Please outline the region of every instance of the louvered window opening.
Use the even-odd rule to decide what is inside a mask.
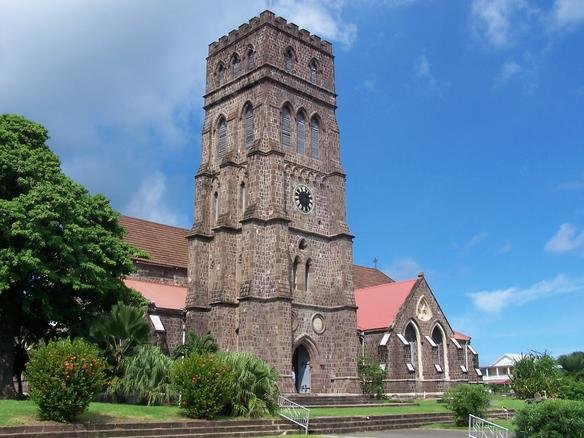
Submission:
[[[254,137],[253,118],[253,110],[251,106],[252,105],[248,105],[245,110],[244,119],[244,123],[245,147],[249,149],[253,144]]]
[[[307,292],[309,288],[309,284],[311,279],[311,262],[309,261],[307,261],[305,267],[304,288],[305,292]]]
[[[239,75],[240,69],[240,62],[239,58],[235,57],[233,60],[233,75],[234,77],[238,75]]]
[[[225,155],[227,147],[227,127],[226,123],[224,119],[219,122],[218,133],[218,144],[217,149],[218,157],[221,158]]]
[[[255,51],[254,53],[251,49],[248,53],[248,68],[251,69],[255,68]]]
[[[317,67],[315,62],[313,60],[310,65],[310,78],[311,82],[316,82],[317,78]]]
[[[284,59],[285,61],[284,66],[286,71],[288,72],[292,71],[293,59],[293,55],[291,49],[287,49],[285,53]]]
[[[311,138],[311,158],[318,158],[319,154],[319,125],[317,120],[313,117],[310,124]]]
[[[304,130],[305,125],[305,121],[304,117],[301,112],[297,116],[297,152],[301,154],[304,154],[305,146],[305,128]]]
[[[225,70],[223,66],[224,65],[220,65],[218,71],[218,78],[219,86],[221,86],[224,84],[225,74]]]
[[[291,121],[290,112],[288,108],[284,107],[282,111],[281,129],[282,139],[282,147],[290,147],[290,127]]]

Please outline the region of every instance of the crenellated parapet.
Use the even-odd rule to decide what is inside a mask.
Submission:
[[[280,30],[288,34],[288,35],[332,56],[332,44],[326,41],[293,23],[290,23],[285,19],[276,15],[268,9],[261,13],[259,17],[255,17],[230,32],[209,45],[209,56],[214,55],[223,50],[264,26],[271,26]]]

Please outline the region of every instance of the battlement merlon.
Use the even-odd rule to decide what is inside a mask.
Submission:
[[[263,26],[270,25],[302,41],[308,45],[332,57],[332,44],[316,35],[311,34],[307,30],[299,28],[296,24],[287,22],[284,18],[277,16],[269,10],[265,10],[257,17],[250,19],[248,23],[244,23],[237,29],[230,31],[228,35],[224,35],[216,41],[210,44],[208,54],[209,57],[216,54]]]

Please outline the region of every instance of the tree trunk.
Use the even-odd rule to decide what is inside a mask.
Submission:
[[[0,318],[0,399],[14,397],[16,394],[13,382],[13,369],[15,357],[14,342],[14,325],[8,316],[4,311]]]

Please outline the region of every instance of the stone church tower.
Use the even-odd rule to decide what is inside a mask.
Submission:
[[[339,133],[335,112],[334,62],[331,44],[266,11],[209,45],[201,164],[195,178],[195,222],[189,237],[188,291],[186,303],[188,329],[213,335],[222,349],[233,351],[249,351],[266,359],[281,375],[280,389],[285,392],[350,393],[359,392],[357,377],[358,339],[356,335],[356,310],[352,277],[352,238],[346,222],[345,199],[345,176],[340,160]]]

